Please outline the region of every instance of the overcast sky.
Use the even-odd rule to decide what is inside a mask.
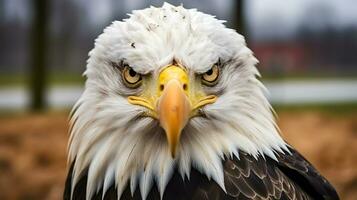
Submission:
[[[311,27],[319,27],[327,24],[338,28],[350,25],[357,26],[357,0],[246,0],[246,13],[248,26],[250,31],[251,37],[256,38],[288,37],[294,34],[299,26],[304,22],[310,24]],[[228,20],[234,10],[231,10],[234,0],[183,0],[179,1],[175,0],[167,0],[177,5],[181,1],[185,7],[192,8],[197,8],[202,11],[215,15],[219,18]],[[94,14],[98,16],[92,16],[93,21],[100,20],[107,15],[103,14],[108,12],[111,8],[107,5],[103,5],[103,2],[109,2],[114,0],[104,0],[100,1],[93,0],[92,6],[103,11]],[[134,9],[140,9],[144,7],[143,0],[126,0],[124,4],[125,10],[129,12]],[[151,3],[156,6],[162,6],[163,0],[152,0]]]
[[[293,34],[297,27],[304,21],[309,23],[313,27],[323,26],[327,24],[339,28],[351,25],[357,26],[357,0],[249,0],[247,7],[247,18],[249,25],[253,31],[252,32],[255,36],[262,37],[263,35],[276,34]]]
[[[342,24],[351,24],[349,23],[357,24],[357,0],[247,0],[248,6],[247,8],[249,17],[253,23],[261,23],[267,17],[271,15],[276,15],[282,18],[286,21],[296,22],[304,16],[312,13],[307,13],[311,7],[316,6],[323,6],[332,10],[336,18],[336,22]]]
[[[351,25],[357,26],[357,0],[246,0],[246,7],[247,21],[251,31],[249,32],[255,37],[262,37],[272,35],[280,37],[293,34],[296,28],[304,21],[311,23],[311,26],[321,26],[321,24],[327,23],[336,27],[341,27]],[[167,0],[176,4],[181,1],[184,6],[190,8],[194,7],[202,11],[215,15],[219,18],[229,20],[229,16],[234,12],[231,8],[234,0],[184,0],[180,1],[176,0]],[[112,18],[114,9],[111,4],[116,0],[73,0],[85,7],[88,16],[93,25],[109,22],[107,21]],[[5,0],[5,16],[14,19],[20,19],[24,21],[28,20],[30,13],[27,8],[29,7],[27,0]],[[129,12],[134,9],[140,9],[146,6],[143,0],[125,0],[117,4],[122,6],[124,11]],[[162,5],[163,0],[152,0],[151,3],[157,6]]]

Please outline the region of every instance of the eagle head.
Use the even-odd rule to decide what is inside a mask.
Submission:
[[[161,196],[175,169],[179,172],[183,179],[189,178],[191,168],[197,169],[224,189],[224,179],[221,161],[227,157],[238,156],[239,149],[253,156],[263,154],[274,158],[274,152],[286,149],[286,144],[279,135],[269,103],[264,94],[264,87],[258,79],[259,74],[256,68],[257,60],[245,43],[244,37],[232,29],[226,28],[221,20],[193,9],[186,9],[181,6],[175,6],[166,3],[160,8],[153,7],[133,12],[128,19],[113,22],[95,41],[95,48],[90,51],[86,70],[84,74],[87,78],[84,92],[74,107],[71,119],[71,135],[69,145],[69,162],[74,163],[73,172],[73,183],[77,182],[86,169],[88,174],[87,187],[87,200],[101,188],[105,191],[114,183],[120,195],[125,187],[129,186],[133,193],[138,186],[143,199],[147,197],[148,191],[156,184]]]

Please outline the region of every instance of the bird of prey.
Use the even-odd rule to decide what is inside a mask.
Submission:
[[[95,41],[95,47],[90,52],[85,73],[86,79],[85,90],[72,111],[68,159],[69,170],[64,193],[64,199],[162,199],[166,200],[277,199],[338,199],[337,193],[325,178],[302,156],[282,139],[274,119],[274,114],[265,94],[265,88],[259,80],[259,73],[255,66],[258,61],[245,43],[244,37],[232,29],[226,28],[221,20],[199,11],[165,3],[162,7],[152,7],[135,11],[126,19],[112,23]]]

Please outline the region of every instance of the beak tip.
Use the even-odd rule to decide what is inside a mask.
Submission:
[[[159,100],[158,105],[158,109],[160,125],[165,131],[166,136],[168,144],[169,153],[173,159],[177,156],[177,149],[179,145],[181,133],[187,122],[189,118],[190,109],[190,105],[188,101],[187,97],[184,93],[179,82],[175,80],[171,80],[165,85],[167,85],[164,90],[162,95]]]
[[[176,144],[171,144],[169,150],[170,148],[170,154],[173,159],[176,157],[177,149],[177,148]]]

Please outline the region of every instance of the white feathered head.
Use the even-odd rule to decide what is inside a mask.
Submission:
[[[78,181],[82,172],[88,168],[87,198],[91,197],[99,188],[104,187],[103,193],[115,182],[119,196],[126,185],[130,185],[132,193],[138,185],[144,200],[154,181],[162,195],[174,169],[188,179],[192,167],[213,179],[224,189],[222,162],[225,156],[234,156],[240,150],[255,156],[263,153],[274,158],[274,151],[280,151],[286,147],[276,128],[270,106],[264,94],[264,88],[257,78],[259,74],[255,66],[257,61],[245,44],[244,38],[234,30],[225,27],[222,21],[196,10],[164,4],[161,8],[152,7],[133,12],[128,19],[113,22],[96,40],[94,49],[90,53],[85,75],[87,79],[84,92],[73,109],[71,135],[69,145],[69,162],[74,163],[73,182]]]

